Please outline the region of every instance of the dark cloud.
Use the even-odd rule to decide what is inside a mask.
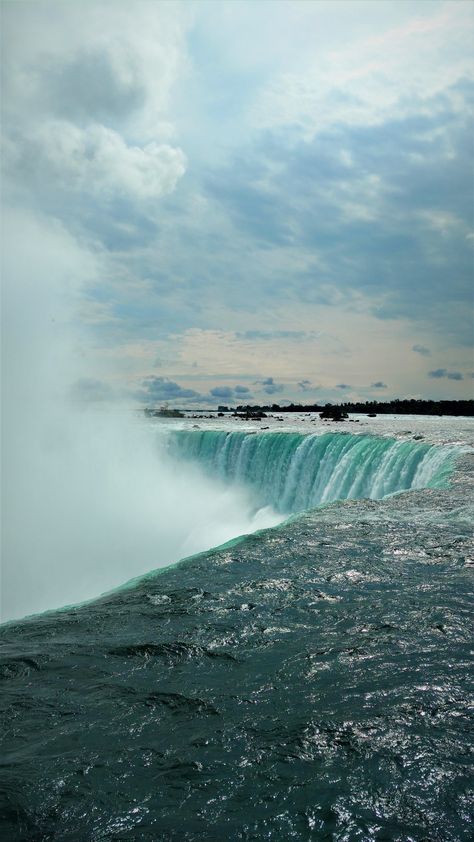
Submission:
[[[424,346],[416,344],[412,346],[412,350],[417,353],[423,356],[427,356],[431,355],[431,353],[430,349]]]
[[[210,390],[209,395],[214,398],[220,398],[230,399],[236,397],[240,397],[244,395],[250,395],[250,388],[240,385],[234,387],[226,386],[215,387]]]
[[[284,245],[291,243],[292,234],[289,216],[280,213],[280,202],[278,197],[275,203],[275,197],[256,187],[251,180],[238,180],[235,172],[232,179],[224,180],[218,171],[211,178],[207,178],[204,185],[206,192],[223,206],[236,227],[243,231],[253,239],[263,244]],[[240,162],[235,163],[240,169]]]
[[[460,381],[464,379],[463,373],[456,371],[449,371],[444,368],[440,368],[428,372],[428,377],[436,379],[446,378],[451,380]]]
[[[387,385],[381,381],[377,381],[377,382],[371,384],[371,388],[382,389],[386,389],[387,387]]]
[[[136,398],[143,401],[145,400],[154,402],[180,399],[193,400],[202,400],[204,397],[194,390],[183,388],[178,384],[165,377],[159,377],[151,376],[146,378],[142,382],[142,388],[136,394]]]
[[[273,377],[268,377],[260,381],[256,381],[255,385],[261,385],[264,392],[271,395],[276,393],[283,392],[284,386],[275,382]]]
[[[306,391],[312,386],[311,381],[307,379],[303,379],[297,383],[298,386],[301,390]]]
[[[349,389],[352,387],[348,384],[341,383],[336,385],[336,388],[343,390]]]
[[[467,81],[446,94],[429,98],[418,115],[396,117],[380,125],[347,125],[319,131],[312,140],[299,137],[297,128],[283,132],[268,132],[243,156],[213,174],[212,189],[206,184],[205,191],[233,227],[234,242],[246,243],[246,257],[239,263],[242,273],[237,292],[249,303],[268,298],[294,299],[334,306],[350,306],[353,297],[363,292],[372,313],[380,319],[408,318],[444,334],[457,345],[471,343],[472,315],[470,306],[472,266],[470,244],[465,235],[472,223],[472,190],[466,175],[472,169],[471,126],[463,111],[453,104],[458,96],[467,103],[471,88]],[[287,225],[291,223],[291,243],[304,258],[290,272],[283,261],[279,270],[267,245],[286,248]],[[253,338],[269,338],[267,331],[254,331]],[[344,163],[339,150],[347,150],[349,163]],[[254,227],[255,215],[265,214]]]
[[[284,388],[284,386],[280,384],[271,384],[269,385],[264,387],[263,390],[265,393],[270,395],[282,392]]]
[[[119,57],[114,57],[101,47],[81,50],[66,61],[52,60],[42,66],[42,83],[48,95],[48,103],[52,111],[60,116],[79,121],[98,122],[108,123],[120,120],[144,105],[146,97],[145,87],[136,70],[123,54],[120,58],[122,65],[121,72],[117,72],[116,64]]]
[[[234,391],[231,387],[224,386],[220,387],[216,387],[210,390],[210,395],[214,397],[221,398],[232,398],[234,395]]]

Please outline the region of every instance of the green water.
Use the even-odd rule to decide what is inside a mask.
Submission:
[[[339,499],[367,498],[378,499],[395,492],[425,487],[438,487],[445,484],[453,464],[453,450],[447,447],[438,447],[415,441],[401,441],[369,435],[353,435],[342,433],[329,433],[318,435],[273,432],[265,433],[231,432],[207,430],[203,431],[178,431],[171,435],[170,448],[172,454],[180,458],[195,461],[204,466],[208,471],[224,480],[243,484],[254,489],[261,505],[270,504],[280,512],[297,512]]]
[[[7,842],[113,842],[188,842],[320,840],[385,840],[389,842],[468,842],[472,827],[472,571],[472,455],[459,456],[449,487],[430,487],[378,500],[352,499],[299,515],[281,526],[143,578],[132,587],[86,605],[1,627],[0,714],[2,749],[0,765],[0,834]],[[445,485],[448,456],[421,444],[396,449],[388,441],[369,442],[342,436],[338,439],[339,463],[349,454],[358,459],[357,477],[349,462],[334,486],[350,492],[367,488],[378,495],[421,481],[423,470],[433,486]],[[276,439],[239,435],[228,440],[201,436],[198,457],[208,454],[209,468],[231,479],[251,470],[242,448],[273,449],[271,459],[288,468],[272,502],[313,500],[322,480],[314,466],[303,492],[293,482],[311,447],[331,459],[331,440]],[[259,495],[274,485],[269,465],[265,486],[257,470],[251,478]],[[392,471],[384,486],[378,465]]]

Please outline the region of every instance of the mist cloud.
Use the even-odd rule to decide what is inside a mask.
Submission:
[[[103,381],[93,378],[85,377],[77,380],[71,387],[71,396],[73,400],[89,403],[105,402],[113,400],[117,397],[109,384]]]

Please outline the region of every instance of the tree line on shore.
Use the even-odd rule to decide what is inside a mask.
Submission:
[[[388,401],[347,402],[336,404],[327,403],[323,405],[317,404],[306,405],[298,404],[280,405],[276,404],[266,405],[240,405],[235,408],[237,412],[253,411],[274,412],[282,413],[289,412],[321,412],[329,407],[336,406],[346,413],[369,414],[398,414],[464,416],[474,416],[474,400],[470,399],[460,400],[446,400],[398,399]],[[220,410],[229,411],[234,411],[233,408],[219,407]]]

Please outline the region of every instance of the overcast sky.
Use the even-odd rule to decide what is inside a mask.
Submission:
[[[9,323],[17,338],[11,347],[32,367],[47,366],[56,334],[69,332],[80,365],[70,371],[75,396],[91,402],[122,396],[149,404],[204,405],[296,400],[305,402],[402,397],[464,398],[472,394],[473,187],[472,178],[473,4],[461,1],[333,2],[81,2],[3,2],[3,82],[4,244],[7,252]]]

